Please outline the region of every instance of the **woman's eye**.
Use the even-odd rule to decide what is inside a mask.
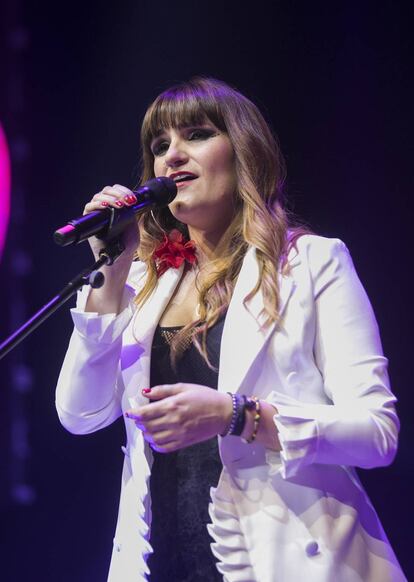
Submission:
[[[164,141],[159,141],[161,142],[156,142],[151,148],[152,154],[155,156],[159,156],[166,152],[168,150],[169,144],[168,142]]]
[[[208,129],[203,129],[199,128],[197,129],[191,130],[188,135],[188,139],[191,140],[202,140],[207,139],[213,136],[216,133],[212,130]]]

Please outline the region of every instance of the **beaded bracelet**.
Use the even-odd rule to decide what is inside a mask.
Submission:
[[[249,444],[253,443],[257,436],[260,421],[261,417],[261,408],[260,401],[257,397],[247,398],[246,402],[245,407],[250,410],[255,410],[254,423],[252,435],[248,438],[242,439],[245,443]]]
[[[233,430],[232,430],[231,434],[235,436],[241,436],[245,426],[246,420],[246,407],[247,399],[245,395],[241,395],[238,404],[236,417]]]
[[[243,431],[245,424],[245,419],[246,397],[237,393],[235,394],[228,392],[232,399],[232,415],[229,427],[226,432],[220,435],[221,437],[228,436],[240,436]]]
[[[226,393],[229,394],[232,399],[232,415],[229,427],[225,432],[220,434],[221,437],[227,436],[231,434],[235,424],[237,416],[237,395],[229,392]]]

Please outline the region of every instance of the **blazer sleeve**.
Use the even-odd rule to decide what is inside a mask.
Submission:
[[[351,257],[344,243],[337,239],[323,239],[319,237],[309,237],[320,241],[306,247],[312,283],[316,330],[313,349],[313,357],[322,377],[325,392],[330,402],[326,404],[310,404],[298,401],[273,390],[268,399],[277,409],[274,420],[278,429],[281,444],[282,476],[286,478],[295,474],[304,466],[314,463],[346,465],[367,468],[388,465],[394,458],[397,448],[399,423],[395,408],[396,397],[391,392],[387,368],[387,360],[383,355],[377,322],[367,295],[355,271]]]
[[[128,284],[125,288],[120,313],[100,315],[96,313],[84,311],[89,291],[86,287],[78,294],[77,307],[71,310],[74,328],[59,376],[56,392],[56,407],[60,421],[65,428],[75,434],[86,434],[100,429],[110,424],[122,414],[121,401],[124,388],[122,384],[120,369],[120,357],[122,346],[122,335],[132,319],[135,309],[134,299],[136,292],[135,287]]]

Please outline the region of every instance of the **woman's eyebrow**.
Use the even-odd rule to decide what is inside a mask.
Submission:
[[[177,131],[189,131],[197,129],[202,128],[210,129],[219,131],[212,122],[207,121],[203,121],[203,122],[187,124],[185,123],[172,127]],[[162,139],[167,136],[167,129],[171,128],[166,128],[164,129],[160,129],[155,133],[154,133],[150,143],[153,144],[157,142],[157,140]]]
[[[161,129],[154,133],[153,134],[151,138],[151,142],[155,140],[164,134],[166,131],[165,129]]]

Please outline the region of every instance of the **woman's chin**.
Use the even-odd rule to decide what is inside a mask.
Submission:
[[[187,197],[181,197],[179,193],[174,200],[169,206],[169,208],[174,217],[178,220],[185,223],[193,217],[195,218],[199,212],[199,208],[195,208],[194,202]]]

